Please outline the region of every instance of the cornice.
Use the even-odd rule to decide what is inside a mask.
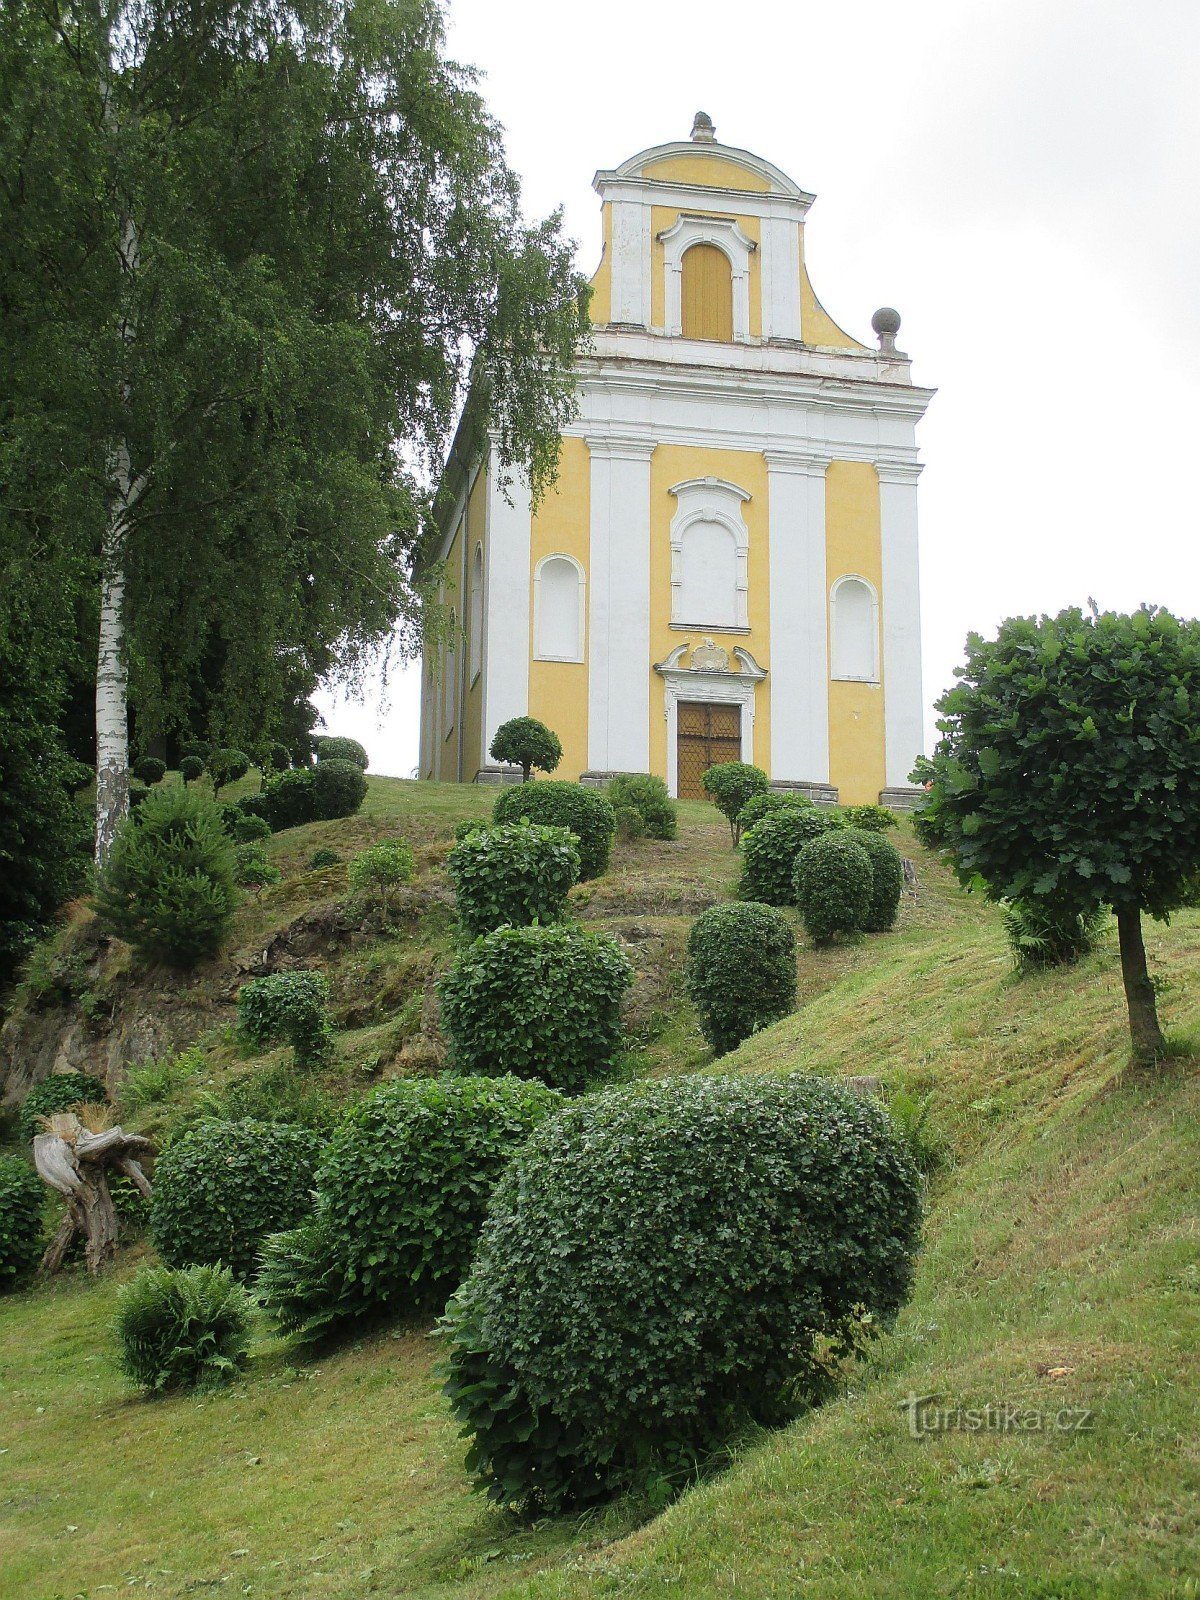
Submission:
[[[833,455],[790,449],[766,448],[762,452],[770,472],[822,478],[833,460]]]
[[[657,440],[644,433],[598,433],[583,427],[575,431],[575,436],[584,438],[591,455],[596,458],[641,461],[648,462],[657,444]],[[594,430],[595,425],[591,424],[589,429]],[[573,430],[563,430],[567,433]]]

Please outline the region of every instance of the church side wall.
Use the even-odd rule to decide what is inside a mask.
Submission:
[[[455,782],[458,776],[458,752],[461,727],[458,670],[461,657],[461,626],[463,599],[461,588],[462,553],[464,546],[462,525],[456,530],[445,555],[444,605],[453,611],[452,649],[445,645],[439,650],[438,671],[433,693],[438,707],[435,776],[438,781]]]
[[[867,461],[833,461],[826,472],[826,515],[827,595],[831,595],[839,579],[851,575],[868,580],[883,606],[879,479],[875,466]],[[833,680],[831,655],[829,670],[829,728],[830,776],[843,804],[875,803],[886,784],[884,733],[884,691],[882,682]],[[880,678],[887,669],[880,654]],[[832,612],[828,631],[832,649]]]
[[[533,515],[531,527],[528,597],[529,713],[559,734],[563,747],[563,758],[554,778],[576,780],[588,767],[588,676],[590,656],[587,603],[583,608],[583,662],[536,660],[535,598],[534,575],[543,558],[561,553],[578,562],[585,575],[585,599],[590,595],[591,575],[589,540],[590,502],[590,461],[587,443],[580,437],[567,437],[562,440],[558,480]]]
[[[482,763],[483,703],[483,663],[486,644],[486,609],[479,606],[479,619],[484,635],[477,646],[471,635],[472,624],[471,577],[477,548],[482,550],[484,571],[487,563],[486,538],[486,522],[488,479],[487,469],[483,466],[477,474],[468,501],[466,524],[466,543],[462,553],[460,588],[461,595],[460,616],[463,624],[464,636],[460,665],[463,688],[463,706],[460,769],[457,774],[457,781],[473,782]],[[476,659],[481,669],[475,674],[471,669]]]

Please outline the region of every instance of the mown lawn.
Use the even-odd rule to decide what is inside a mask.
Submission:
[[[434,1369],[438,1350],[426,1326],[383,1332],[321,1358],[297,1354],[262,1329],[246,1376],[225,1392],[144,1402],[129,1393],[116,1367],[108,1331],[118,1284],[135,1269],[136,1249],[99,1285],[73,1275],[0,1303],[0,1596],[36,1600],[144,1589],[160,1595],[567,1597],[634,1595],[782,1597],[1113,1596],[1200,1595],[1200,1134],[1200,1077],[1186,1042],[1200,1036],[1200,913],[1148,929],[1149,954],[1181,1056],[1154,1078],[1122,1078],[1126,1036],[1114,943],[1069,970],[1015,981],[995,912],[964,896],[910,842],[920,880],[895,933],[799,960],[801,1009],[721,1063],[723,1069],[871,1075],[930,1100],[930,1122],[955,1159],[934,1182],[916,1293],[894,1335],[880,1341],[849,1394],[744,1452],[733,1468],[647,1521],[629,1506],[588,1521],[521,1528],[471,1495]],[[737,868],[719,817],[684,806],[680,843],[618,850],[611,875],[577,892],[579,914],[625,936],[639,970],[633,1071],[709,1068],[678,978],[686,929],[701,905],[730,892]],[[281,835],[272,844],[290,878],[243,914],[254,938],[338,889],[302,871],[318,843],[348,851],[399,827],[415,842],[431,891],[456,822],[488,809],[478,789],[374,780],[361,817]],[[1083,1428],[955,1428],[911,1438],[904,1398],[935,1394],[942,1408],[1012,1407],[1025,1418],[1089,1413]],[[395,937],[342,956],[342,991],[358,996],[388,981]],[[218,1039],[211,1044],[213,1076],[252,1069]],[[431,921],[432,954],[446,933]]]

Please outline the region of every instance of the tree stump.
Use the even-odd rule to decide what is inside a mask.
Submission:
[[[85,1258],[89,1271],[94,1274],[113,1259],[117,1245],[118,1221],[108,1185],[108,1171],[114,1169],[129,1177],[147,1199],[153,1191],[138,1158],[154,1151],[150,1140],[117,1127],[94,1130],[87,1127],[75,1113],[57,1113],[43,1120],[44,1131],[33,1138],[34,1165],[43,1182],[66,1197],[67,1208],[59,1229],[41,1261],[43,1272],[58,1272],[77,1233],[85,1237]]]

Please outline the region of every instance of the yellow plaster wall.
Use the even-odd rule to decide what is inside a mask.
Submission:
[[[882,588],[879,481],[875,467],[869,462],[833,461],[826,474],[826,542],[829,594],[840,577],[851,574],[869,579],[880,598],[879,625],[882,631],[882,609],[886,601]],[[880,791],[885,787],[884,713],[882,685],[829,679],[830,778],[843,804],[877,803]],[[829,639],[832,647],[832,617],[829,613]]]
[[[670,525],[679,505],[668,490],[679,482],[710,475],[724,479],[749,492],[752,498],[742,505],[742,515],[749,531],[748,596],[749,633],[713,633],[714,642],[729,651],[732,666],[734,648],[740,645],[748,649],[762,667],[770,667],[769,610],[768,481],[767,465],[761,453],[659,444],[651,458],[650,581],[650,771],[667,779],[667,754],[664,681],[652,668],[681,643],[700,644],[701,635],[672,628]],[[756,686],[753,761],[770,773],[770,678]]]
[[[653,327],[661,329],[665,326],[665,248],[659,236],[674,225],[681,212],[677,209],[654,205],[651,216],[652,257],[651,321]],[[713,210],[704,214],[734,220],[756,247],[750,255],[749,274],[749,332],[752,337],[761,337],[762,325],[761,260],[761,226],[759,218]]]
[[[612,208],[610,202],[602,205],[602,233],[603,241],[601,261],[591,280],[592,295],[589,307],[590,320],[595,324],[607,324],[611,319],[611,263],[612,241]]]
[[[460,577],[463,542],[461,528],[455,532],[445,559],[445,605],[454,610],[456,621],[455,633],[456,645],[452,658],[444,647],[439,651],[439,670],[435,687],[436,702],[439,713],[445,702],[445,675],[448,670],[457,672],[459,651],[461,647],[462,598],[460,592]],[[448,731],[443,721],[437,751],[436,776],[439,781],[455,782],[458,776],[457,754],[460,731],[456,700],[452,701],[454,727]]]
[[[762,193],[770,191],[770,181],[765,177],[715,153],[699,151],[686,155],[669,157],[649,164],[642,170],[641,176],[651,179],[684,183],[701,186],[711,186]]]
[[[582,566],[590,586],[589,536],[590,528],[590,458],[585,440],[569,436],[562,440],[557,484],[544,498],[532,520],[529,617],[530,660],[529,679],[529,714],[549,725],[557,734],[563,746],[562,762],[553,777],[575,781],[587,767],[588,739],[588,605],[584,609],[584,663],[534,661],[533,573],[539,561],[550,554],[572,555]]]
[[[473,782],[483,759],[482,748],[483,726],[483,670],[472,684],[469,680],[472,642],[469,637],[470,619],[470,579],[476,546],[483,546],[486,569],[486,516],[487,470],[486,464],[478,472],[468,502],[466,524],[468,533],[462,583],[462,616],[464,631],[463,657],[468,675],[464,703],[462,781]],[[482,626],[486,627],[486,607]]]

